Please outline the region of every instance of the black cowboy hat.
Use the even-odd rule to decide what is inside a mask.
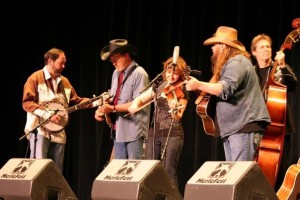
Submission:
[[[109,44],[102,49],[101,52],[100,56],[102,60],[106,60],[112,55],[117,53],[124,52],[128,53],[132,55],[136,55],[137,54],[137,50],[136,47],[128,43],[129,42],[125,39],[113,39],[115,40],[111,40]]]

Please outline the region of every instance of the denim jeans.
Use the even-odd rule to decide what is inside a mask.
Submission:
[[[30,158],[44,159],[49,158],[47,159],[52,159],[57,166],[61,173],[63,170],[64,152],[65,148],[65,144],[60,144],[51,142],[49,139],[39,134],[35,134],[37,135],[37,140],[35,144],[35,136],[33,133],[30,138]]]
[[[169,137],[167,146],[165,146],[166,144],[167,137],[159,137],[155,139],[155,147],[153,150],[153,137],[151,136],[152,137],[148,137],[147,141],[146,150],[146,159],[148,159],[161,160],[162,164],[162,165],[166,170],[170,176],[171,180],[173,181],[176,186],[178,186],[177,173],[177,168],[181,153],[183,148],[184,140],[183,138],[178,136],[174,137]],[[165,150],[164,152],[164,148],[166,148]],[[164,153],[163,157],[162,153]]]
[[[254,157],[255,154],[257,150],[257,146],[259,146],[262,136],[262,132],[250,132],[248,133],[237,133],[224,138],[223,139],[223,144],[225,153],[226,161],[253,161]]]
[[[143,143],[144,139],[145,138],[141,137],[140,138],[134,141],[128,142],[118,142],[114,141],[114,158],[117,159],[142,159],[143,153]]]

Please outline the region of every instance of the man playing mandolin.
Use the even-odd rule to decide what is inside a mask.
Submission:
[[[70,105],[83,105],[82,108],[87,108],[100,105],[98,100],[96,103],[97,97],[94,102],[87,98],[82,98],[77,95],[75,90],[67,78],[61,75],[66,66],[66,57],[64,51],[56,48],[52,48],[44,54],[44,60],[45,66],[41,69],[35,72],[28,77],[23,89],[23,97],[22,104],[23,108],[27,113],[27,120],[25,128],[25,132],[30,142],[30,158],[48,158],[53,160],[56,164],[61,172],[63,171],[64,152],[66,140],[66,134],[64,128],[68,121],[68,112],[64,109]],[[85,102],[89,104],[82,104]]]
[[[114,99],[106,102],[95,111],[95,119],[98,121],[103,121],[105,117],[107,122],[111,129],[111,134],[114,144],[111,158],[120,159],[142,159],[143,155],[143,148],[144,140],[146,137],[149,124],[150,112],[150,107],[146,107],[135,114],[130,116],[126,115],[127,109],[130,105],[132,100],[137,97],[142,89],[146,87],[149,82],[149,78],[147,73],[143,67],[138,64],[135,60],[138,52],[136,47],[128,42],[126,39],[114,39],[109,42],[109,44],[102,48],[100,56],[102,60],[109,60],[115,69],[112,75],[111,86],[110,92]]]

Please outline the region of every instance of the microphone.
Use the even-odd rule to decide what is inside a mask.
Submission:
[[[179,46],[175,46],[174,48],[173,55],[173,62],[172,60],[173,71],[175,71],[175,67],[176,67],[179,55]]]
[[[190,70],[190,74],[198,76],[201,76],[202,75],[202,71],[196,70]]]

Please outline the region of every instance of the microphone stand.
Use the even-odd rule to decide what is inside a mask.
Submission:
[[[165,144],[161,153],[161,160],[165,159],[165,155],[166,149],[167,148],[170,135],[171,131],[172,128],[174,123],[174,119],[172,119],[171,125],[170,125],[167,137]]]
[[[159,82],[159,79],[163,76],[161,75],[167,71],[167,70],[175,65],[177,65],[173,63],[171,64],[167,67],[159,74],[146,86],[139,92],[142,93],[145,91],[151,86],[155,83]]]
[[[56,110],[54,110],[54,111],[51,115],[41,122],[35,126],[32,130],[25,134],[21,137],[19,138],[19,142],[20,141],[24,138],[31,133],[35,134],[34,135],[34,142],[33,157],[35,160],[36,156],[36,144],[38,139],[37,138],[37,133],[38,133],[37,129],[43,125],[45,123],[49,121],[51,117],[55,115],[60,110],[58,109]]]
[[[158,84],[161,78],[162,78],[162,74],[166,72],[167,70],[177,64],[174,63],[172,63],[167,67],[159,74],[146,86],[140,91],[140,94],[144,92],[145,92],[151,85],[155,95],[154,96],[154,106],[153,123],[153,139],[152,144],[153,142],[152,154],[152,158],[155,159],[155,143],[156,127],[157,109],[157,96],[158,98],[157,92]]]
[[[156,132],[156,126],[157,110],[157,89],[158,87],[156,83],[155,82],[152,86],[152,88],[154,92],[155,96],[154,94],[154,107],[153,122],[153,133],[152,148],[152,159],[155,159],[155,148]]]

